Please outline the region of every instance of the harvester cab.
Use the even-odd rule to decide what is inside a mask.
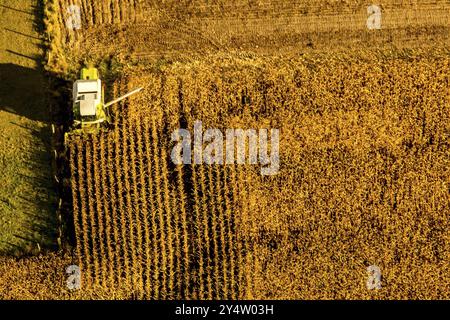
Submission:
[[[109,114],[107,111],[110,106],[123,100],[130,96],[139,92],[144,88],[138,88],[127,94],[106,104],[104,102],[105,95],[104,92],[104,87],[101,80],[99,78],[99,71],[95,68],[83,68],[81,71],[81,76],[79,80],[75,81],[73,88],[73,105],[74,129],[80,129],[84,132],[90,132],[98,130],[102,125],[110,122]]]

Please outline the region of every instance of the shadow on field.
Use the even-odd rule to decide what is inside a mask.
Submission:
[[[51,128],[47,125],[34,126],[31,122],[24,122],[17,118],[7,123],[3,123],[2,135],[9,136],[14,141],[18,138],[17,134],[21,131],[20,136],[27,132],[31,140],[23,141],[27,149],[20,149],[16,142],[14,144],[21,156],[16,158],[18,162],[4,167],[3,171],[7,178],[6,185],[0,186],[1,198],[8,202],[11,211],[14,215],[18,213],[25,218],[20,218],[20,232],[14,234],[15,240],[0,243],[2,254],[19,255],[36,253],[41,249],[52,249],[56,247],[56,234],[57,226],[55,213],[56,211],[52,170],[51,147]],[[48,108],[43,84],[39,82],[45,79],[39,71],[11,64],[0,64],[0,109],[7,112],[35,121],[48,123],[50,119]],[[10,153],[0,151],[3,156]],[[21,190],[16,192],[11,194],[12,190]]]
[[[48,122],[49,118],[47,107],[44,98],[45,91],[43,92],[45,87],[43,83],[44,79],[40,70],[27,68],[7,63],[9,64],[0,64],[0,109],[17,115],[22,116],[34,121]]]

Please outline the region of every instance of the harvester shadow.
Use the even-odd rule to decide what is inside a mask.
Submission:
[[[9,64],[0,64],[0,109],[14,114],[22,116],[34,121],[49,122],[49,117],[48,106],[45,102],[45,79],[40,71],[8,63]]]
[[[22,183],[24,189],[30,191],[20,196],[15,196],[25,215],[25,220],[19,233],[13,236],[17,239],[3,244],[2,254],[19,256],[37,253],[37,248],[44,250],[56,248],[57,226],[55,186],[53,182],[52,163],[51,130],[50,126],[36,126],[32,123],[15,121],[10,121],[10,126],[16,126],[27,131],[32,138],[31,141],[40,142],[30,144],[31,149],[26,149],[23,156],[27,163],[24,168],[28,168],[26,174],[19,172],[15,173]],[[11,64],[0,64],[0,110],[15,114],[36,121],[48,123],[50,119],[49,105],[47,101],[44,83],[45,79],[40,71]]]
[[[37,5],[33,6],[32,7],[32,13],[34,17],[33,22],[33,26],[35,30],[36,31],[40,34],[43,34],[45,30],[44,22],[45,14],[45,6],[44,1],[36,1]]]
[[[48,109],[48,104],[45,100],[47,91],[48,82],[44,76],[44,69],[42,63],[44,58],[43,54],[29,55],[9,49],[5,49],[7,53],[31,60],[36,62],[36,68],[29,68],[9,63],[4,64],[0,64],[0,109],[12,113],[22,116],[35,121],[50,122],[50,113]],[[32,10],[26,11],[3,5],[0,6],[7,9],[32,16],[33,30],[39,34],[43,34],[44,30],[44,5],[42,1],[38,1],[36,6],[32,6]],[[37,36],[30,35],[4,27],[4,29],[20,36],[24,36],[36,40],[42,40]],[[40,41],[36,45],[41,49],[45,49],[44,41]]]

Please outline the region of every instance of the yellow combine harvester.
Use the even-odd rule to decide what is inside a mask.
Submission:
[[[81,78],[75,82],[73,86],[73,114],[74,116],[73,131],[90,132],[97,132],[101,127],[104,124],[110,123],[110,119],[108,109],[111,106],[141,91],[144,88],[138,88],[119,98],[105,104],[104,101],[104,87],[101,80],[99,78],[99,71],[95,68],[83,68],[81,71]]]

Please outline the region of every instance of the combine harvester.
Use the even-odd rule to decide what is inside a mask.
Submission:
[[[99,78],[99,71],[95,68],[83,68],[81,71],[81,78],[75,82],[73,86],[73,114],[74,118],[73,127],[70,134],[85,133],[97,133],[101,127],[111,123],[111,119],[109,109],[111,106],[122,101],[127,98],[143,90],[143,88],[138,88],[112,101],[105,104],[104,101],[104,87],[101,80]]]

